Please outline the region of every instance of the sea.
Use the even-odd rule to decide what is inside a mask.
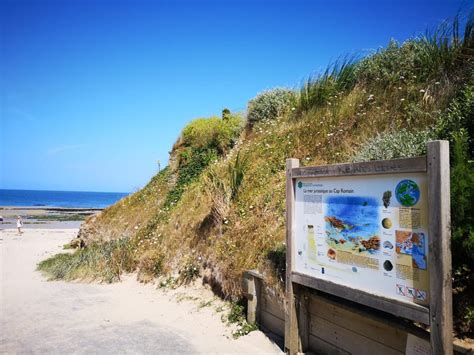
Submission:
[[[0,189],[0,206],[44,207],[80,208],[105,208],[113,204],[124,197],[129,193],[109,192],[95,192],[73,191],[57,191],[35,190],[18,190]]]

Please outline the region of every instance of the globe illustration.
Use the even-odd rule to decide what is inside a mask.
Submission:
[[[402,206],[409,207],[413,206],[419,201],[420,195],[420,191],[418,186],[413,180],[406,179],[399,182],[396,187],[395,192],[396,197],[398,201]]]

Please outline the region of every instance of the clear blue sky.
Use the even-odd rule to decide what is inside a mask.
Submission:
[[[308,74],[320,71],[331,61],[347,53],[366,53],[385,45],[392,38],[402,41],[425,31],[470,4],[458,0],[404,1],[263,1],[111,1],[102,0],[10,1],[0,0],[1,49],[0,56],[1,123],[0,128],[0,188],[109,191],[133,191],[147,182],[156,171],[158,158],[165,165],[172,145],[185,124],[194,118],[219,114],[224,107],[236,110],[245,108],[247,102],[259,92],[277,86],[296,87]]]

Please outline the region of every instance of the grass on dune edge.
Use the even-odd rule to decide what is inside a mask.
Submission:
[[[264,273],[274,287],[283,293],[285,266],[285,160],[289,157],[299,158],[303,166],[424,155],[426,141],[434,139],[448,139],[451,145],[453,224],[454,309],[456,330],[460,335],[474,335],[474,219],[470,202],[474,197],[474,24],[472,14],[467,17],[462,32],[457,18],[450,26],[444,24],[430,34],[400,43],[392,41],[386,47],[362,59],[346,58],[331,66],[324,72],[305,81],[298,90],[279,88],[261,93],[249,102],[246,115],[223,110],[221,117],[202,118],[189,122],[171,150],[169,166],[154,177],[145,187],[85,221],[78,236],[86,247],[71,254],[60,254],[40,263],[38,268],[52,279],[118,281],[122,272],[138,271],[138,279],[146,283],[159,277],[184,283],[200,277],[220,296],[237,301],[242,295],[241,280],[244,270],[257,269]]]

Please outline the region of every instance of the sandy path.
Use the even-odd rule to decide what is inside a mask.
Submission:
[[[230,329],[222,323],[215,307],[222,301],[214,299],[208,291],[188,288],[167,292],[156,290],[154,286],[138,284],[131,275],[122,282],[109,285],[59,282],[48,282],[34,269],[39,261],[62,250],[62,246],[78,231],[69,229],[54,230],[27,229],[22,237],[16,236],[14,230],[0,230],[0,330],[0,353],[185,353],[279,353],[280,349],[262,333],[257,331],[235,340],[230,337]],[[212,305],[200,308],[197,304],[203,300],[212,300]],[[197,299],[193,301],[185,300],[192,296]]]

